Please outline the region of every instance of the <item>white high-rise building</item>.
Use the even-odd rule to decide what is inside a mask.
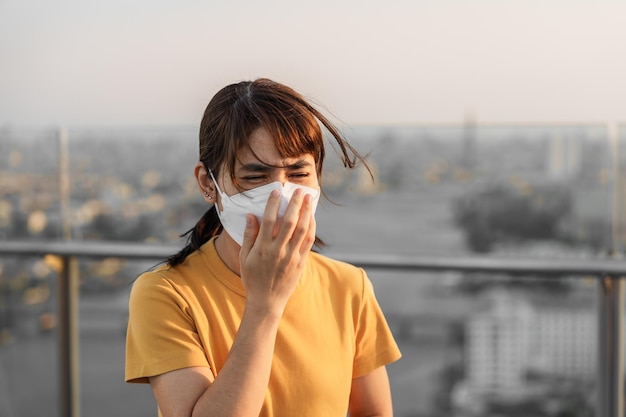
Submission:
[[[524,386],[532,339],[532,327],[534,323],[534,318],[531,306],[522,300],[510,297],[506,292],[494,293],[494,303],[492,309],[480,313],[469,319],[467,323],[466,342],[466,366],[467,382],[473,391],[486,394],[505,395],[519,395],[520,391]]]
[[[466,384],[471,391],[477,394],[488,394],[505,397],[524,395],[528,387],[527,378],[530,372],[550,377],[583,378],[593,377],[596,367],[596,318],[593,309],[536,309],[520,298],[515,298],[505,293],[499,293],[494,296],[492,308],[474,315],[466,322],[466,341],[465,352]]]
[[[537,312],[538,319],[534,329],[534,354],[529,365],[534,371],[547,375],[570,377],[580,377],[585,378],[593,376],[596,370],[597,333],[597,318],[595,313],[592,309],[564,310],[551,309],[547,310],[542,309]]]

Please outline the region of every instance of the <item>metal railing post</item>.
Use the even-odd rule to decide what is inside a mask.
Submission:
[[[624,387],[624,285],[624,279],[606,276],[599,280],[598,349],[597,356],[598,362],[597,417],[624,417],[623,401]]]
[[[63,256],[63,268],[59,275],[58,286],[58,337],[59,365],[60,417],[76,417],[80,416],[79,407],[79,345],[78,322],[78,286],[79,282],[78,259],[72,256]]]

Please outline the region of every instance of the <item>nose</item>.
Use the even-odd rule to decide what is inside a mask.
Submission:
[[[281,168],[274,170],[274,171],[271,176],[271,182],[275,182],[277,181],[281,183],[284,186],[287,181],[288,183],[288,179],[287,170],[285,169],[280,169]]]

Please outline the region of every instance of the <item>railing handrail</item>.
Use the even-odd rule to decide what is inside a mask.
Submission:
[[[564,276],[603,276],[610,275],[616,277],[626,276],[626,259],[604,256],[585,258],[553,258],[529,257],[460,255],[456,256],[440,256],[423,254],[417,255],[371,254],[364,255],[341,253],[324,253],[329,256],[364,268],[371,268],[395,270],[452,271],[500,273],[514,275],[538,275],[555,277]],[[111,257],[141,260],[163,260],[180,249],[180,245],[136,243],[107,241],[44,241],[14,240],[12,241],[0,241],[0,255],[37,256],[52,255],[65,256],[74,256],[82,258],[102,258]]]

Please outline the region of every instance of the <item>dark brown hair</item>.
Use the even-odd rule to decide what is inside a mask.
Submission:
[[[317,170],[317,174],[321,179],[325,150],[322,125],[334,139],[338,146],[337,151],[345,167],[354,168],[359,161],[365,164],[362,156],[344,139],[336,127],[322,114],[298,93],[290,87],[271,80],[262,78],[254,81],[245,81],[229,85],[220,90],[209,102],[201,122],[199,136],[199,160],[217,176],[222,172],[228,172],[234,180],[238,152],[245,147],[250,149],[249,138],[256,129],[264,128],[273,136],[279,155],[284,158],[300,156],[304,154],[313,154]],[[202,217],[194,227],[181,236],[187,236],[186,246],[179,252],[169,257],[167,261],[171,267],[183,262],[187,256],[223,230],[214,204]],[[316,244],[322,242],[316,238]]]

